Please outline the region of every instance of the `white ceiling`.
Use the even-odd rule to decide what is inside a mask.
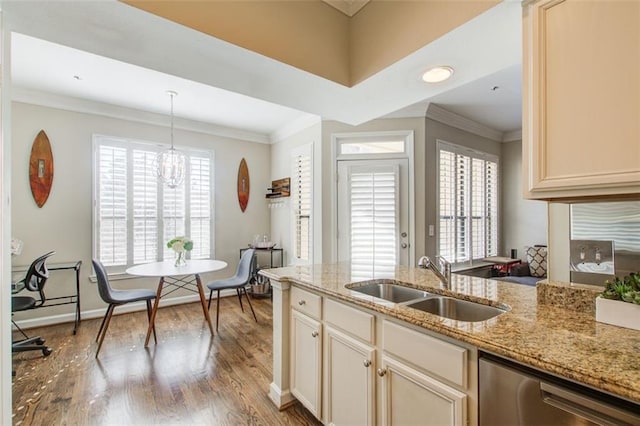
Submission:
[[[384,116],[415,116],[417,111],[424,113],[429,102],[502,132],[520,129],[520,109],[521,7],[519,1],[504,2],[357,85],[349,88],[112,0],[98,1],[52,2],[46,1],[4,2],[2,7],[7,28],[18,33],[13,36],[12,53],[12,80],[18,100],[21,93],[48,93],[152,112],[167,114],[169,107],[168,89],[180,93],[175,102],[176,117],[238,129],[277,139],[291,123],[308,123],[315,116],[355,125]],[[445,83],[430,86],[421,81],[421,75],[426,68],[438,64],[452,65],[456,70],[454,77]]]

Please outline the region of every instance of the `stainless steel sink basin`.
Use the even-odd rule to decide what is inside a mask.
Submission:
[[[369,283],[369,284],[354,286],[347,286],[350,290],[358,292],[395,303],[401,303],[420,298],[431,296],[431,293],[408,287],[392,283]]]
[[[478,303],[441,296],[437,296],[407,304],[406,306],[426,312],[455,320],[471,322],[484,321],[499,315],[507,311],[503,309]]]

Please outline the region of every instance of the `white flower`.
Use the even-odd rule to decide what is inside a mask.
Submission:
[[[193,247],[193,241],[187,237],[182,236],[171,239],[167,244],[167,247],[172,249],[176,252],[192,251]]]

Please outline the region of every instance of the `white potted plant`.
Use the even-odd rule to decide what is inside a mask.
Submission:
[[[640,273],[632,273],[620,280],[617,276],[612,282],[605,281],[605,290],[596,300],[596,321],[633,329],[640,330]]]

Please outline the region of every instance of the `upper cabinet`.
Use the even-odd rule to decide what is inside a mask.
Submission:
[[[525,198],[555,200],[588,197],[626,196],[640,194],[640,0],[541,0],[524,3],[523,39],[523,176]]]

